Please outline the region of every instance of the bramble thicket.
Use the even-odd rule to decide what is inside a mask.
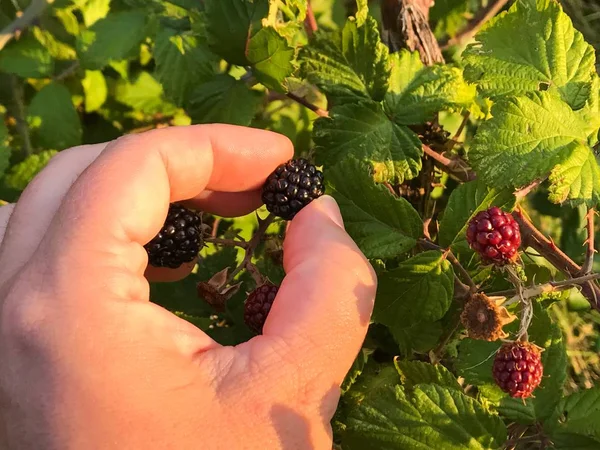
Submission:
[[[219,122],[262,128],[285,134],[295,143],[295,158],[308,160],[278,171],[265,191],[265,207],[247,216],[231,219],[200,212],[181,212],[148,249],[149,253],[172,249],[151,261],[173,263],[174,248],[185,242],[187,258],[200,245],[200,259],[193,273],[181,282],[151,284],[151,300],[201,328],[220,343],[233,345],[250,339],[259,332],[282,277],[282,242],[290,215],[324,191],[339,202],[347,231],[370,260],[379,278],[375,309],[365,342],[342,386],[343,393],[332,424],[336,449],[600,449],[600,271],[594,248],[600,190],[599,144],[600,116],[600,82],[596,49],[600,43],[600,5],[594,0],[270,0],[15,0],[0,3],[0,202],[13,202],[56,152],[84,143],[97,143],[160,127]]]

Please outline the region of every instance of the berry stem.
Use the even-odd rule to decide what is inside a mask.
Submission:
[[[246,243],[244,260],[232,271],[227,280],[227,285],[234,281],[235,276],[243,270],[247,269],[247,265],[251,262],[253,254],[264,236],[268,228],[275,218],[275,215],[269,214],[266,219],[262,220],[259,219],[259,226],[257,230],[250,241]]]
[[[239,247],[244,248],[244,249],[248,247],[248,242],[235,240],[231,239],[226,239],[216,238],[208,237],[210,238],[205,238],[205,242],[214,244],[219,245],[235,247],[235,246]]]
[[[544,180],[544,178],[539,179],[535,180],[534,181],[520,189],[514,192],[517,202],[521,201],[523,199],[531,192],[537,188]]]
[[[422,246],[423,248],[433,250],[438,250],[444,253],[445,256],[458,271],[462,277],[462,281],[467,284],[471,293],[475,293],[478,289],[468,272],[462,265],[455,256],[450,249],[446,249],[434,243],[426,238],[422,238],[418,240],[418,244]]]
[[[528,338],[528,329],[531,323],[533,316],[533,309],[530,295],[525,297],[524,292],[523,283],[513,266],[507,266],[506,271],[510,280],[515,287],[517,295],[512,298],[520,302],[522,306],[521,315],[521,325],[517,336],[517,340],[522,340],[526,341]]]

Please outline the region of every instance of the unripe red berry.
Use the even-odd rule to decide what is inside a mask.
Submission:
[[[521,244],[521,238],[519,226],[511,214],[503,211],[497,207],[492,207],[487,210],[479,212],[476,216],[472,218],[468,225],[466,235],[470,247],[479,254],[484,262],[501,266],[515,261],[518,256],[518,250]]]
[[[512,398],[525,398],[530,397],[533,391],[538,387],[541,382],[543,371],[540,348],[528,342],[511,342],[503,345],[496,355],[493,366],[493,375],[496,383],[504,392],[508,392]]]

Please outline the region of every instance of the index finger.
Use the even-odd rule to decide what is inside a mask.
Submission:
[[[109,261],[142,276],[146,266],[146,256],[142,246],[151,240],[163,224],[169,203],[194,198],[206,189],[221,192],[239,192],[257,190],[276,166],[293,156],[293,146],[286,137],[272,132],[230,125],[217,124],[167,128],[121,138],[110,144],[103,152],[79,177],[65,197],[51,224],[43,247],[52,257],[72,261],[88,260],[90,256],[104,255],[105,260],[97,262],[106,265]]]

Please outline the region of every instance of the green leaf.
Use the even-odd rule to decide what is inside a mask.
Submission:
[[[208,80],[215,74],[217,59],[199,40],[196,36],[188,34],[179,34],[175,29],[165,28],[157,34],[154,52],[156,63],[156,77],[162,84],[166,94],[175,104],[182,106],[186,101],[192,89]]]
[[[105,78],[101,71],[93,71],[85,70],[85,77],[81,80],[85,95],[85,110],[89,113],[98,110],[106,101],[108,92]]]
[[[547,423],[545,427],[553,442],[557,448],[583,448],[596,449],[600,444],[600,388],[594,386],[594,388],[581,391],[573,394],[560,400],[556,408],[553,419]],[[566,447],[570,445],[578,445],[574,446]]]
[[[22,78],[43,78],[52,74],[54,67],[54,61],[49,51],[32,35],[26,35],[17,40],[11,41],[0,53],[0,71],[14,74]]]
[[[356,357],[341,386],[342,394],[348,391],[353,385],[357,380],[362,373],[372,351],[363,348]]]
[[[47,150],[29,156],[23,161],[13,166],[5,178],[5,182],[7,186],[21,191],[24,190],[33,179],[47,164],[54,155],[58,153],[56,150]]]
[[[11,150],[9,146],[9,133],[4,121],[4,114],[0,114],[0,180],[8,168],[10,163]]]
[[[565,199],[586,203],[590,205],[596,204],[600,198],[600,186],[597,181],[598,167],[592,156],[585,153],[592,151],[587,147],[588,127],[581,116],[572,111],[570,107],[559,98],[547,92],[539,92],[520,97],[512,97],[501,100],[492,107],[493,118],[481,124],[468,155],[469,161],[475,169],[479,177],[489,185],[496,187],[523,186],[538,178],[553,174],[552,182],[555,200]],[[569,182],[575,183],[571,189],[564,184]],[[575,168],[575,164],[583,164],[583,167]]]
[[[440,251],[427,251],[400,263],[399,267],[391,271],[380,274],[378,284],[378,290],[373,315],[373,321],[387,325],[394,335],[415,322],[426,321],[435,321],[441,319],[448,310],[452,300],[454,291],[454,272],[452,266]]]
[[[424,66],[421,61],[418,52],[411,52],[406,49],[391,55],[392,72],[391,70],[389,91],[386,95],[384,104],[386,112],[392,120],[399,124],[419,124],[432,119],[435,114],[444,109],[451,109],[465,107],[473,103],[476,93],[475,86],[467,84],[464,80],[460,69],[446,65]]]
[[[419,321],[410,323],[398,323],[393,332],[393,337],[399,348],[401,354],[408,355],[413,352],[427,353],[435,347],[439,342],[444,330],[444,326],[442,321]]]
[[[353,156],[359,160],[368,161],[373,168],[375,181],[399,183],[417,176],[421,170],[422,164],[421,158],[423,154],[422,145],[416,134],[406,127],[398,125],[390,121],[379,104],[362,102],[358,104],[350,104],[334,107],[330,112],[330,117],[317,120],[314,125],[313,136],[316,147],[316,156],[318,164],[332,165],[339,161],[347,156]]]
[[[309,45],[300,52],[301,68],[304,75],[324,92],[338,101],[347,98],[351,100],[356,97],[363,98],[371,98],[377,101],[382,100],[387,91],[390,73],[389,50],[381,41],[379,34],[377,21],[369,16],[363,25],[359,26],[355,21],[349,19],[342,30],[331,32],[317,32]]]
[[[247,84],[228,75],[222,74],[215,76],[212,80],[202,84],[191,93],[189,113],[195,123],[226,123],[245,126],[249,125],[257,111],[263,99],[263,93],[249,88]]]
[[[341,162],[332,167],[325,170],[325,178],[327,185],[327,190],[337,201],[340,206],[346,229],[367,258],[391,258],[404,254],[416,245],[416,241],[422,234],[423,224],[418,214],[410,204],[403,198],[394,196],[383,186],[374,183],[367,166],[353,159],[349,159]]]
[[[435,365],[419,361],[397,361],[396,365],[402,379],[402,383],[405,388],[412,389],[415,385],[424,384],[433,384],[448,388],[455,389],[462,391],[462,388],[453,374],[445,367],[440,364]]]
[[[469,220],[479,212],[487,209],[492,206],[497,206],[506,210],[512,210],[515,202],[515,198],[512,191],[506,189],[502,190],[490,189],[480,179],[462,184],[453,191],[449,199],[441,220],[438,239],[441,246],[446,247],[464,247],[466,242],[466,230]]]
[[[292,61],[294,57],[294,49],[288,46],[286,39],[277,33],[274,28],[263,27],[262,20],[267,18],[269,11],[269,0],[207,0],[204,2],[206,17],[206,26],[209,44],[214,52],[230,63],[241,66],[253,66],[253,73],[256,78],[267,87],[281,90],[281,84],[286,77],[290,75],[293,69]]]
[[[469,3],[463,0],[437,0],[430,9],[430,20],[435,36],[440,39],[446,36],[453,37],[461,30],[463,29],[468,17]]]
[[[591,78],[595,71],[595,57],[593,47],[585,42],[583,35],[574,28],[570,18],[563,12],[559,3],[553,0],[519,0],[507,11],[490,20],[477,35],[477,43],[469,45],[463,54],[467,67],[465,75],[468,79],[477,83],[481,92],[486,96],[495,97],[506,95],[518,95],[531,91],[550,89],[559,91],[565,101],[578,110],[584,104],[588,94]]]
[[[139,74],[133,82],[120,79],[115,88],[115,99],[119,102],[129,106],[135,110],[149,115],[157,113],[173,113],[175,108],[164,101],[162,85],[150,74],[144,71]]]
[[[343,447],[349,450],[406,450],[427,450],[440,447],[445,450],[500,449],[506,440],[506,429],[501,419],[485,410],[481,404],[456,389],[428,384],[416,385],[413,392],[408,393],[399,386],[383,388],[367,396],[362,403],[350,411],[344,436]]]
[[[46,149],[56,149],[60,150],[81,144],[82,130],[79,116],[72,102],[70,93],[66,87],[60,84],[53,82],[42,88],[33,98],[28,109],[28,120],[30,127],[37,137],[40,146]]]
[[[87,30],[83,31],[78,37],[77,48],[82,67],[91,70],[100,69],[112,62],[127,58],[139,45],[146,35],[146,22],[147,16],[145,11],[133,10],[109,14],[106,18],[98,21]]]

